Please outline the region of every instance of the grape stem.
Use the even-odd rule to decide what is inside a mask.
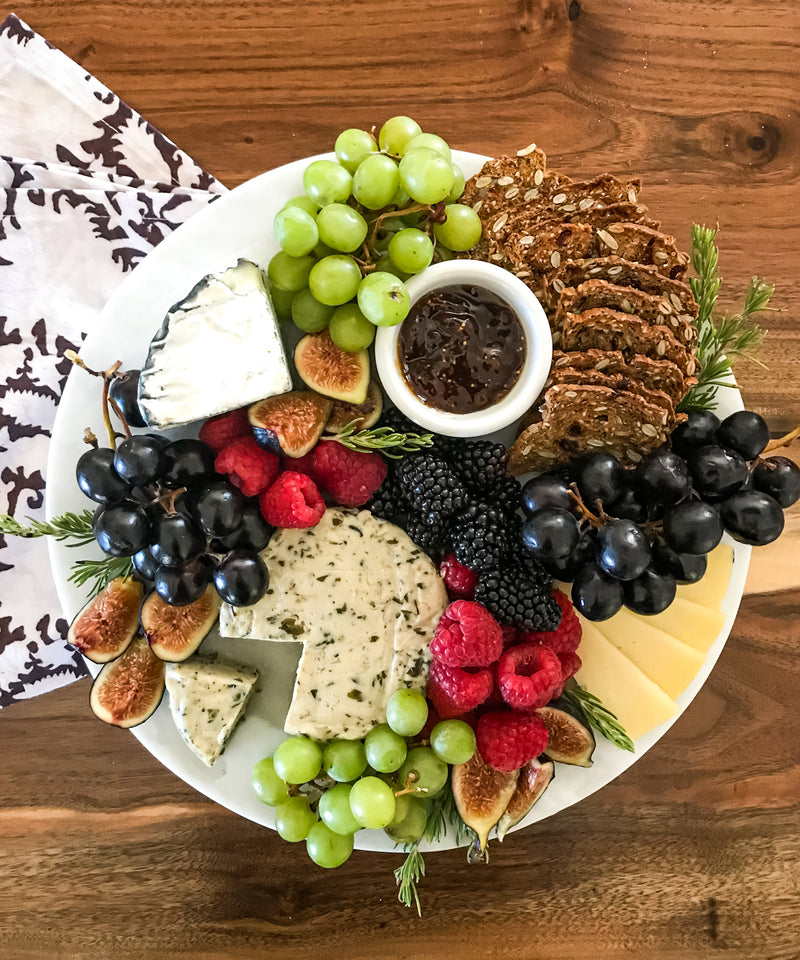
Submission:
[[[601,501],[597,500],[600,516],[595,515],[585,504],[578,490],[577,483],[570,483],[570,491],[575,501],[579,511],[581,521],[585,520],[596,529],[600,529],[603,525],[603,520],[602,518],[606,516],[603,510]]]
[[[397,797],[408,794],[412,794],[427,793],[429,789],[416,787],[414,785],[419,779],[417,772],[413,770],[409,772],[404,788],[399,791],[395,791],[395,797]]]
[[[118,360],[105,371],[97,371],[89,367],[74,350],[68,349],[63,353],[66,359],[92,376],[102,378],[103,382],[102,405],[102,413],[104,422],[109,440],[109,445],[112,450],[116,450],[116,443],[117,435],[111,422],[110,413],[110,407],[122,424],[125,436],[130,438],[131,434],[129,426],[121,410],[115,401],[109,397],[109,384],[123,364]]]
[[[769,442],[763,452],[764,454],[771,452],[784,446],[787,446],[800,437],[800,425],[799,425],[793,429],[793,430],[781,437],[775,438]]]
[[[398,217],[425,210],[429,211],[429,215],[433,215],[433,209],[430,205],[418,203],[399,210],[389,210],[378,215],[373,222],[370,237],[365,243],[369,247],[374,246],[380,226],[385,219],[391,217]]]

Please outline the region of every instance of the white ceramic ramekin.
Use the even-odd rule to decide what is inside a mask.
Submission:
[[[454,285],[472,285],[485,288],[507,302],[515,312],[523,327],[526,343],[524,364],[517,383],[502,400],[482,410],[464,414],[440,411],[422,402],[412,391],[403,377],[397,354],[397,345],[401,325],[379,328],[375,340],[376,365],[382,386],[394,404],[405,414],[424,429],[451,437],[474,437],[492,433],[512,424],[528,410],[540,393],[549,373],[552,359],[552,341],[547,317],[536,296],[521,280],[505,269],[483,261],[460,259],[433,264],[407,281],[412,307],[423,296],[435,290]]]

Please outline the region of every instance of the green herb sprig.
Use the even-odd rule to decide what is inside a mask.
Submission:
[[[606,707],[602,703],[600,699],[573,681],[563,690],[562,697],[582,714],[589,726],[594,728],[606,739],[621,749],[631,752],[635,752],[635,745],[615,715]]]
[[[763,341],[765,333],[753,320],[754,314],[767,309],[775,287],[756,277],[752,277],[745,295],[744,306],[740,312],[714,320],[714,314],[721,282],[718,270],[718,249],[715,244],[716,230],[695,224],[692,229],[692,265],[696,275],[689,282],[698,305],[698,315],[695,322],[698,330],[697,359],[699,364],[698,381],[690,390],[678,408],[682,411],[709,409],[713,406],[717,390],[721,387],[731,387],[732,363],[742,356],[754,361],[752,353]]]
[[[67,580],[80,587],[92,581],[88,599],[95,597],[113,580],[119,578],[129,579],[133,572],[132,560],[128,557],[116,557],[108,556],[99,560],[79,560],[72,564],[71,573]]]
[[[354,420],[342,428],[334,435],[324,437],[323,440],[336,440],[349,449],[370,451],[376,450],[393,459],[400,459],[404,453],[411,453],[433,446],[433,434],[403,433],[396,432],[387,426],[355,431],[359,420]]]

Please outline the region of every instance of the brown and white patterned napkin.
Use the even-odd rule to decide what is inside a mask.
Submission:
[[[0,513],[44,519],[45,467],[51,428],[70,365],[63,357],[64,349],[78,348],[116,286],[155,245],[227,189],[108,89],[12,14],[0,26],[0,309]],[[82,660],[64,641],[68,625],[60,613],[44,540],[0,536],[0,707],[61,686],[86,673]]]

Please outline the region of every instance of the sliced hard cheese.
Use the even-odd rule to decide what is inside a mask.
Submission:
[[[682,598],[719,611],[728,589],[733,566],[733,548],[727,544],[719,544],[707,557],[707,571],[701,580],[693,584],[680,584],[677,589],[677,595]]]
[[[704,662],[704,657],[698,650],[656,627],[646,618],[633,613],[624,608],[613,617],[595,625],[598,630],[671,698],[677,698],[691,682]],[[582,644],[578,655],[584,653]]]
[[[244,712],[258,677],[258,673],[250,668],[194,657],[182,662],[167,664],[165,676],[172,716],[182,738],[196,756],[209,766],[213,765],[222,752],[234,729]]]
[[[636,740],[677,713],[677,705],[660,687],[651,680],[592,624],[582,619],[583,632],[579,649],[582,666],[575,676],[578,683],[601,700],[606,707],[615,714],[631,738]]]
[[[703,654],[707,653],[717,638],[725,620],[725,614],[720,610],[707,607],[677,596],[672,604],[663,612],[647,618],[647,622],[695,648]]]

